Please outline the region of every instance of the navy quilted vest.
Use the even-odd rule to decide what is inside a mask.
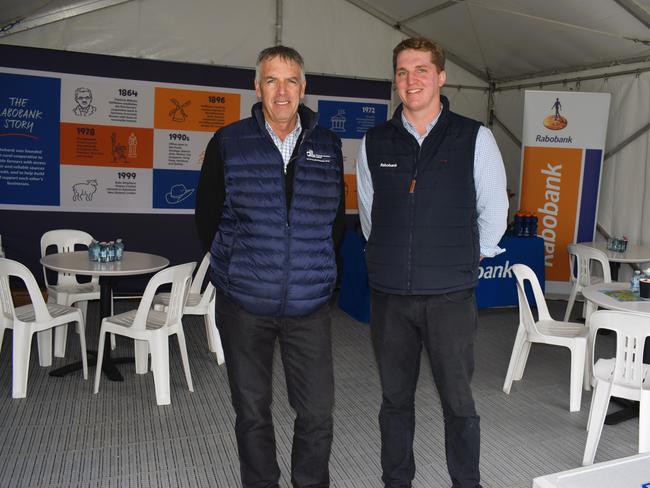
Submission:
[[[225,127],[217,132],[224,162],[226,194],[222,219],[212,244],[211,278],[214,285],[246,310],[254,314],[270,316],[299,316],[309,314],[328,301],[334,288],[337,272],[332,237],[332,229],[342,193],[341,183],[342,161],[340,140],[331,132],[317,125],[317,115],[301,104],[299,112],[304,133],[294,154],[295,170],[291,203],[287,210],[284,167],[282,156],[265,128],[260,103],[253,106],[253,116]]]
[[[475,143],[480,123],[449,111],[449,102],[442,96],[443,110],[439,119],[420,147],[414,137],[402,126],[400,105],[391,121],[366,132],[366,147],[369,167],[372,177],[374,192],[371,217],[372,225],[366,253],[370,285],[375,289],[396,294],[442,294],[476,286],[480,252],[473,171]]]

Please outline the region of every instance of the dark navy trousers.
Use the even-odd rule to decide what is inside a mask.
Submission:
[[[291,464],[291,480],[293,488],[329,488],[329,461],[333,432],[333,411],[334,389],[331,344],[331,317],[328,303],[312,314],[301,317],[266,317],[248,313],[227,297],[217,293],[216,304],[216,316],[224,352],[233,405],[236,415],[235,431],[238,447],[242,484],[244,488],[277,488],[280,472],[276,457],[276,444],[271,410],[272,396],[272,369],[275,344],[278,340],[286,379],[289,403],[296,413],[293,438]]]
[[[480,488],[479,460],[480,446],[480,427],[470,386],[474,368],[474,338],[477,326],[477,310],[473,288],[453,293],[434,295],[402,295],[386,294],[373,290],[370,322],[372,342],[379,370],[382,389],[382,402],[379,417],[381,436],[381,449],[382,479],[386,488],[410,487],[415,474],[413,447],[415,424],[415,394],[420,367],[421,352],[423,347],[427,352],[433,376],[441,401],[444,418],[446,460],[453,488]]]

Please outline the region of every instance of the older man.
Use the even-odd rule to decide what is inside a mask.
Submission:
[[[257,61],[255,89],[261,102],[253,106],[252,116],[223,128],[214,135],[207,148],[198,187],[195,217],[199,234],[205,249],[211,252],[211,280],[217,289],[216,310],[224,351],[236,421],[235,429],[238,445],[242,483],[245,488],[277,488],[280,475],[271,413],[273,351],[278,340],[287,383],[289,402],[296,413],[291,463],[291,481],[294,487],[329,487],[328,466],[332,436],[333,381],[329,302],[336,280],[335,243],[342,233],[344,212],[341,142],[335,135],[317,124],[317,114],[301,104],[306,85],[302,57],[294,49],[277,46],[262,50]]]

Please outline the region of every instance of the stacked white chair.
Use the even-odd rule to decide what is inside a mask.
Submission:
[[[567,248],[568,249],[570,269],[570,276],[572,287],[568,301],[564,317],[564,321],[568,321],[577,296],[583,288],[599,282],[607,283],[611,283],[611,272],[608,258],[605,253],[592,247],[578,244],[569,244]],[[592,273],[592,262],[596,262],[600,263],[603,273],[603,279],[595,278]],[[583,317],[585,316],[583,306]]]
[[[201,290],[210,264],[210,253],[206,253],[193,279],[184,311],[184,315],[194,315],[203,316],[204,320],[209,351],[215,353],[218,364],[224,364],[224,355],[219,333],[216,325],[215,308],[215,289],[213,285],[208,282],[204,290]],[[169,305],[170,293],[158,293],[154,299],[154,308],[163,310]]]
[[[147,349],[151,356],[151,369],[153,373],[157,404],[162,405],[170,404],[169,345],[169,336],[175,334],[178,340],[188,390],[193,391],[185,338],[181,321],[190,285],[192,273],[197,263],[193,262],[171,267],[158,272],[149,281],[137,309],[104,318],[100,330],[97,364],[94,388],[94,392],[98,393],[103,357],[105,334],[110,333],[135,339],[136,373],[145,373],[148,369],[147,365],[141,363],[147,360]],[[165,310],[155,310],[152,305],[156,292],[161,286],[171,284],[169,303]]]
[[[48,271],[43,267],[44,279],[48,295],[48,302],[66,306],[75,306],[81,310],[85,321],[87,314],[87,301],[92,300],[99,300],[100,292],[98,277],[93,277],[89,282],[80,283],[74,274],[59,272],[55,283],[51,283],[48,278]],[[70,229],[58,229],[45,232],[41,238],[41,256],[45,256],[48,248],[55,245],[57,253],[74,252],[77,245],[88,247],[93,239],[91,235],[83,231]],[[54,356],[64,358],[67,339],[67,323],[55,329],[55,337]]]
[[[598,359],[593,365],[593,373],[594,389],[587,428],[587,437],[583,461],[583,465],[593,464],[597,446],[599,442],[609,402],[611,396],[622,398],[639,402],[639,453],[650,452],[650,366],[643,363],[643,354],[646,341],[650,335],[650,318],[646,315],[620,311],[602,310],[593,313],[590,318],[590,326],[594,335],[594,347],[598,330],[607,329],[616,332],[616,357],[606,359]]]
[[[84,379],[88,378],[88,369],[86,352],[84,318],[80,310],[73,307],[45,302],[37,283],[34,277],[27,267],[15,261],[0,257],[0,346],[5,328],[13,328],[12,385],[12,398],[26,398],[27,383],[32,337],[36,332],[39,351],[39,365],[44,366],[50,366],[52,362],[51,339],[52,329],[68,323],[76,323],[79,332]],[[10,286],[10,277],[21,279],[27,290],[31,304],[14,307]]]
[[[503,388],[504,393],[509,394],[513,380],[521,380],[532,343],[540,343],[567,347],[571,352],[570,392],[570,411],[575,412],[580,410],[584,369],[588,334],[588,329],[582,324],[552,320],[540,284],[533,270],[524,264],[514,264],[512,269],[516,277],[520,320]],[[538,313],[538,321],[534,319],[525,290],[525,282],[529,282],[533,293]]]

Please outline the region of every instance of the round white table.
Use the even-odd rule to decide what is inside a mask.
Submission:
[[[599,307],[611,310],[616,310],[641,313],[647,313],[650,317],[650,300],[630,301],[620,301],[602,292],[605,291],[621,291],[630,289],[630,283],[626,282],[614,282],[610,283],[599,283],[583,288],[581,292],[588,302],[586,312],[586,320],[588,320],[590,314]]]
[[[111,315],[112,303],[112,282],[114,277],[148,274],[161,270],[169,265],[169,259],[157,255],[139,252],[125,251],[121,261],[107,262],[95,262],[89,260],[87,250],[67,253],[57,253],[44,256],[39,260],[43,266],[54,271],[90,276],[99,276],[100,290],[100,324],[102,319]],[[111,358],[110,341],[105,341],[104,358],[102,370],[111,381],[123,381],[123,377],[115,365],[120,363],[133,361],[133,358]],[[50,372],[51,376],[63,376],[73,371],[81,369],[81,362],[76,362]],[[92,354],[95,358],[89,358],[89,362],[96,363],[96,353],[90,349],[87,353]]]
[[[585,312],[585,320],[590,329],[586,358],[585,379],[584,383],[585,387],[589,386],[591,375],[592,364],[591,353],[593,349],[594,332],[589,325],[590,321],[589,319],[592,313],[599,308],[647,314],[650,322],[650,300],[628,301],[620,301],[604,293],[606,291],[615,291],[630,290],[630,284],[626,282],[614,282],[610,283],[600,283],[583,288],[581,292],[587,302]],[[625,402],[625,408],[611,414],[607,415],[605,423],[609,425],[615,424],[638,415],[638,404],[635,402],[631,403],[621,400],[621,403]],[[643,361],[650,364],[650,345],[646,343]]]
[[[611,268],[611,272],[612,280],[616,281],[618,278],[618,270],[621,263],[626,263],[631,265],[636,269],[638,268],[637,264],[650,261],[650,247],[640,246],[628,243],[627,247],[625,252],[615,252],[607,249],[607,244],[606,240],[601,242],[581,242],[579,244],[591,247],[599,250],[605,253],[608,259],[613,265]]]

